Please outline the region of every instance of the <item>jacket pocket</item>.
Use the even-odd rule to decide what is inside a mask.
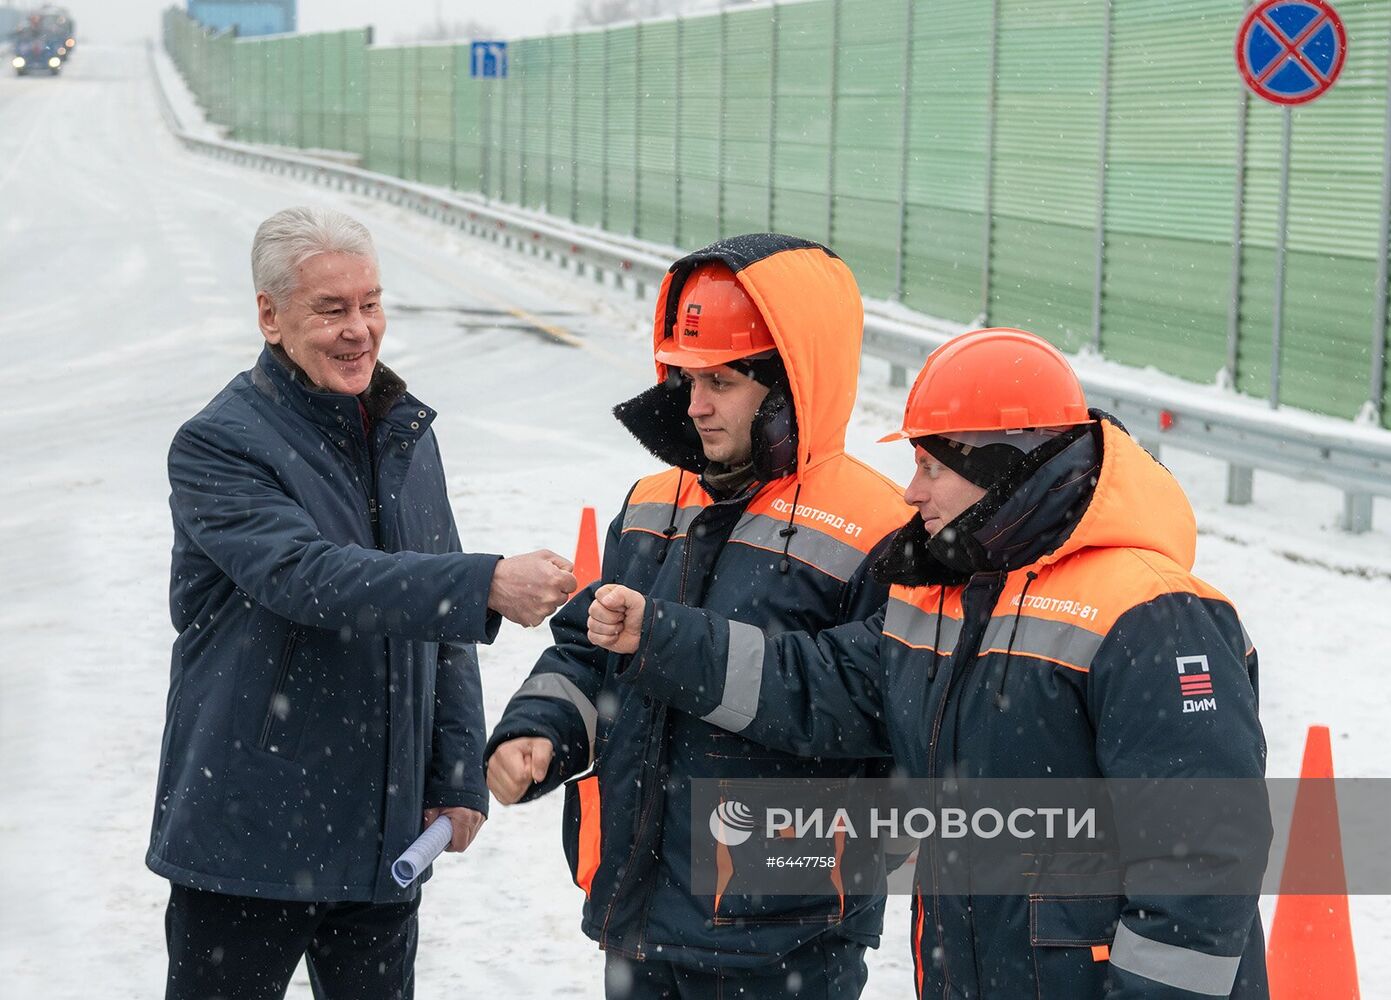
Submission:
[[[288,635],[280,659],[257,743],[259,749],[279,756],[293,757],[304,728],[311,700],[312,689],[301,665],[295,662],[306,637],[302,629],[293,628]]]
[[[600,863],[602,841],[599,779],[597,773],[591,773],[568,781],[565,786],[563,825],[563,845],[574,883],[584,891],[586,898],[590,897],[594,878]]]
[[[1115,934],[1123,903],[1122,897],[1111,895],[1083,896],[1048,896],[1032,895],[1029,900],[1030,939],[1032,947],[1038,996],[1041,1000],[1103,995],[1109,964],[1109,949]]]

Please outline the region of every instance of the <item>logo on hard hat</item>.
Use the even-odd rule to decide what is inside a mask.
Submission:
[[[699,333],[699,323],[702,306],[696,303],[688,303],[685,313],[683,335],[689,337],[697,337]]]
[[[720,803],[710,814],[709,825],[712,835],[720,843],[730,847],[737,846],[747,841],[752,835],[755,823],[752,811],[741,802],[731,800]]]

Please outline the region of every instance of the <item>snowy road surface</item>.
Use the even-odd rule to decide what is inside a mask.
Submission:
[[[441,414],[436,424],[466,549],[513,552],[544,546],[570,553],[583,503],[611,518],[629,483],[654,465],[607,413],[650,379],[647,303],[375,203],[221,165],[184,153],[159,122],[143,50],[84,48],[59,80],[0,77],[0,324],[9,363],[0,369],[4,422],[0,573],[0,990],[6,998],[153,997],[162,993],[164,882],[143,868],[173,634],[166,605],[169,542],[164,456],[173,431],[258,353],[247,255],[256,223],[288,203],[331,203],[365,220],[378,239],[390,324],[382,356]],[[1295,775],[1307,724],[1330,724],[1340,776],[1391,776],[1384,721],[1391,629],[1391,511],[1379,505],[1380,531],[1353,541],[1331,529],[1338,498],[1330,490],[1257,479],[1257,505],[1244,511],[1221,506],[1219,464],[1166,455],[1195,496],[1202,528],[1198,570],[1234,599],[1262,653],[1262,699],[1273,775]],[[498,808],[467,855],[445,858],[425,893],[418,972],[420,996],[600,996],[600,955],[578,929],[579,900],[558,847],[558,796],[519,810]],[[869,443],[897,420],[902,391],[886,389],[879,366],[868,363],[850,447],[902,481],[909,469],[909,453]],[[495,718],[546,642],[548,632],[508,626],[482,657],[488,716]],[[1391,993],[1391,922],[1385,897],[1352,902],[1364,996]],[[870,998],[911,996],[906,899],[891,900],[884,946],[871,957]],[[583,341],[569,347],[544,334],[554,326]],[[310,995],[302,969],[290,996]]]

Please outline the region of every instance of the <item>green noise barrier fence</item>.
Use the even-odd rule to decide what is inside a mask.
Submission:
[[[175,8],[164,14],[165,46],[209,116],[238,141],[356,153],[366,169],[496,199],[658,244],[690,248],[736,232],[774,229],[825,242],[848,261],[866,293],[948,321],[1031,328],[1070,352],[1090,347],[1102,356],[1322,413],[1391,425],[1387,364],[1391,0],[1335,0],[1349,38],[1347,61],[1337,85],[1317,102],[1286,111],[1247,94],[1234,65],[1234,37],[1246,6],[1237,0],[807,0],[749,4],[712,14],[512,41],[506,79],[472,79],[469,42],[377,47],[366,30],[247,39],[209,32]],[[1291,167],[1281,184],[1287,134]]]

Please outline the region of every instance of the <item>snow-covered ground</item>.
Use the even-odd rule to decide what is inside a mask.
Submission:
[[[150,998],[162,992],[164,882],[143,868],[173,634],[166,607],[169,538],[164,457],[172,432],[259,351],[247,254],[256,223],[288,203],[332,203],[367,221],[379,242],[390,323],[383,356],[433,406],[465,546],[484,551],[572,550],[581,505],[594,505],[607,520],[630,481],[654,466],[607,412],[650,380],[647,303],[377,203],[211,162],[183,152],[158,119],[143,50],[84,48],[59,80],[0,78],[0,330],[9,362],[1,368],[0,543],[0,994],[8,998]],[[1340,776],[1391,777],[1382,731],[1391,630],[1391,511],[1379,505],[1380,530],[1353,540],[1332,527],[1340,500],[1334,491],[1257,476],[1257,503],[1242,510],[1221,504],[1222,466],[1200,457],[1165,454],[1194,497],[1202,530],[1198,570],[1235,600],[1262,652],[1262,696],[1272,775],[1296,775],[1306,726],[1330,724]],[[497,809],[468,854],[444,859],[425,894],[418,975],[420,996],[600,996],[600,955],[578,931],[579,891],[571,885],[560,850],[555,797],[521,809]],[[868,362],[849,446],[901,481],[910,469],[907,450],[872,444],[899,416],[903,391],[887,388],[882,367]],[[509,627],[482,655],[488,713],[494,719],[546,643],[548,632]],[[1391,994],[1391,907],[1383,896],[1352,900],[1364,996]],[[893,899],[866,997],[911,996],[906,899]],[[574,334],[583,346],[564,346],[536,332],[542,323]],[[310,996],[302,971],[290,996]]]

